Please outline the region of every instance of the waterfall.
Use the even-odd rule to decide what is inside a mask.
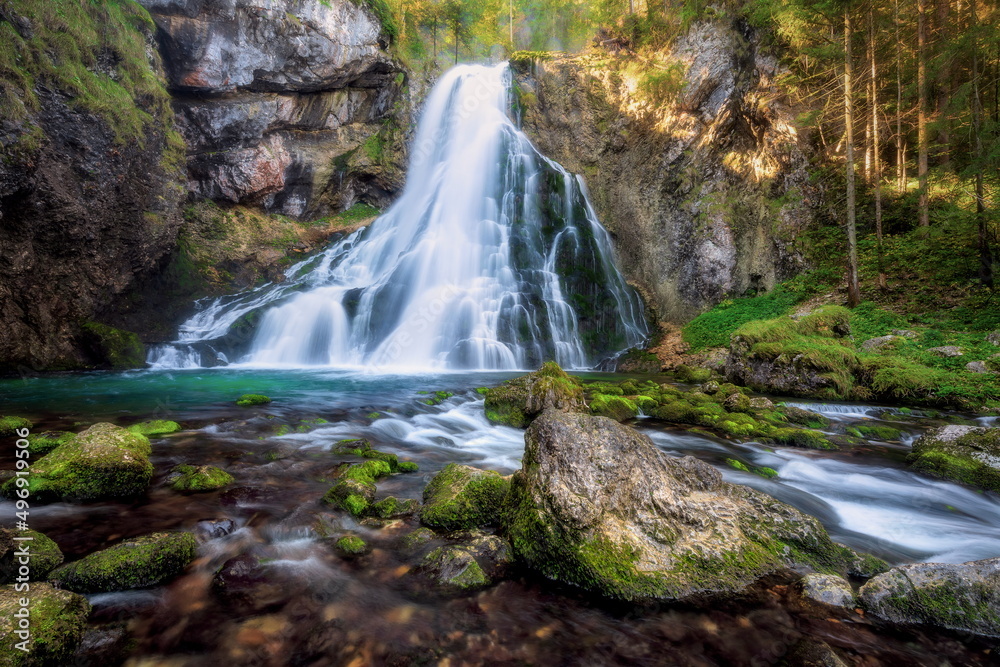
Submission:
[[[644,341],[647,333],[641,301],[616,267],[609,235],[597,219],[581,179],[540,154],[509,117],[511,77],[508,65],[458,65],[445,73],[429,95],[413,144],[406,185],[398,201],[370,225],[334,242],[321,254],[288,268],[283,281],[231,296],[198,302],[198,313],[181,326],[177,342],[152,349],[148,361],[156,368],[185,368],[232,363],[281,367],[326,366],[407,369],[527,369],[551,358],[566,368],[584,368]]]

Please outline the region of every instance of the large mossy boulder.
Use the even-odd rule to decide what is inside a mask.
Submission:
[[[519,559],[542,575],[610,598],[633,601],[676,600],[703,594],[732,594],[766,575],[797,565],[827,572],[846,572],[854,554],[832,542],[818,521],[781,502],[749,488],[726,483],[716,469],[692,457],[674,458],[662,454],[644,434],[606,418],[547,411],[527,429],[523,468],[514,475],[505,504],[503,530]]]
[[[17,554],[25,549],[30,553],[29,580],[44,580],[48,573],[63,562],[64,556],[56,543],[45,535],[33,530],[17,531],[0,527],[0,584],[12,583],[19,574],[21,556]],[[30,539],[15,540],[14,537]]]
[[[73,655],[83,636],[91,607],[86,598],[73,592],[58,590],[46,583],[33,583],[29,593],[16,591],[14,586],[0,586],[0,664],[4,667],[35,667],[73,664]],[[24,640],[15,633],[20,629],[18,615],[24,607],[20,605],[21,598],[30,598],[29,614],[30,638],[26,645],[28,652],[18,649],[17,644]]]
[[[913,469],[934,476],[952,480],[1000,493],[1000,428],[978,428],[970,426],[947,425],[928,432],[915,441],[907,460]]]
[[[868,613],[887,621],[907,625],[925,625],[962,631],[989,637],[1000,637],[1000,557],[957,564],[922,563],[899,566],[873,578],[860,589],[859,596],[861,605]]]
[[[575,412],[585,412],[584,392],[580,382],[567,374],[554,362],[547,362],[537,371],[505,382],[498,386],[485,390],[485,404],[486,416],[492,423],[524,428],[542,411],[551,408]]]
[[[448,465],[433,478],[423,492],[424,504],[420,514],[422,523],[430,527],[443,530],[459,530],[498,525],[503,502],[509,489],[509,481],[495,471],[482,470],[469,466],[452,463]]]
[[[153,467],[149,460],[151,448],[147,438],[108,423],[101,423],[91,426],[34,463],[29,470],[27,488],[33,497],[44,499],[59,499],[69,501],[87,501],[110,498],[132,497],[145,491],[153,474]],[[3,485],[3,493],[9,497],[15,494],[17,479],[11,479]]]
[[[197,545],[193,534],[182,532],[166,532],[128,539],[112,547],[89,555],[79,560],[59,567],[51,573],[50,579],[57,582],[63,588],[81,593],[93,593],[117,591],[154,586],[180,574],[195,558]]]

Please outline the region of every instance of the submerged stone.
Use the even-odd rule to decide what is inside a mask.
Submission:
[[[859,593],[861,605],[867,612],[890,622],[907,625],[927,625],[966,632],[988,637],[1000,637],[1000,557],[957,564],[921,563],[899,566],[873,578],[862,587]]]
[[[177,422],[166,420],[155,420],[134,424],[126,429],[133,433],[145,436],[154,436],[170,434],[180,431],[181,427]]]
[[[237,398],[236,405],[243,407],[248,407],[269,404],[273,401],[267,396],[259,394],[245,394]]]
[[[21,651],[15,646],[23,640],[14,633],[19,629],[16,614],[21,609],[20,600],[27,596],[25,592],[16,590],[13,585],[0,587],[0,665],[7,667],[35,667],[73,664],[74,651],[83,637],[91,607],[86,598],[70,591],[58,590],[46,583],[33,583],[30,590],[30,626],[31,636],[28,642],[29,651]]]
[[[63,588],[81,593],[92,593],[118,591],[157,585],[180,574],[194,560],[196,552],[196,540],[191,533],[156,533],[140,537],[130,538],[112,547],[89,555],[79,560],[62,566],[51,573],[51,578]]]
[[[421,564],[421,571],[443,588],[464,591],[474,590],[486,587],[494,583],[505,574],[512,561],[511,551],[508,542],[494,535],[477,535],[463,543],[443,546],[433,550],[425,557]]]
[[[342,555],[349,557],[354,557],[364,554],[369,549],[366,543],[361,537],[350,535],[339,538],[335,544],[336,550]]]
[[[148,457],[151,451],[149,441],[144,437],[108,423],[100,423],[92,426],[37,461],[30,468],[27,486],[32,496],[45,499],[54,498],[70,501],[84,501],[135,496],[145,490],[152,476],[153,469]],[[17,481],[13,479],[4,484],[3,491],[8,496],[13,495]]]
[[[505,506],[503,527],[518,558],[543,576],[620,600],[678,600],[702,594],[726,594],[738,592],[761,577],[796,565],[827,571],[845,571],[853,554],[832,542],[817,520],[758,491],[724,482],[718,470],[692,457],[674,458],[663,455],[647,437],[610,419],[547,411],[528,428],[522,469],[514,475]]]
[[[193,493],[214,491],[222,488],[233,482],[233,477],[225,471],[215,466],[196,466],[184,464],[174,467],[167,481],[173,490],[185,493]]]
[[[913,469],[934,476],[952,480],[1000,493],[1000,428],[979,428],[971,426],[947,425],[928,432],[915,441],[907,460]]]
[[[469,466],[451,463],[435,476],[424,490],[423,497],[424,505],[421,511],[421,522],[430,527],[445,530],[458,530],[498,525],[503,501],[509,489],[509,482],[497,472],[477,469]]]

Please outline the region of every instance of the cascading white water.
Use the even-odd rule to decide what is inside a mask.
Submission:
[[[230,362],[272,366],[334,366],[410,368],[525,369],[551,358],[567,368],[582,368],[643,341],[647,333],[640,300],[615,267],[609,236],[590,207],[582,181],[539,153],[508,116],[511,73],[506,64],[494,66],[460,65],[446,72],[430,94],[417,131],[406,185],[400,199],[371,225],[335,242],[322,255],[289,268],[284,282],[201,304],[200,312],[182,325],[178,342],[152,350],[149,361],[153,367],[181,368]]]

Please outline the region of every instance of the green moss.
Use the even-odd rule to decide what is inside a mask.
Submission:
[[[373,484],[377,479],[391,474],[392,470],[390,466],[386,461],[380,460],[369,460],[362,463],[358,463],[352,464],[346,468],[341,475],[341,479],[352,480],[367,484]]]
[[[591,413],[597,416],[604,416],[622,422],[635,418],[638,414],[639,410],[635,402],[621,396],[613,396],[600,394],[593,398],[590,403]]]
[[[159,584],[181,573],[196,556],[196,540],[191,533],[158,533],[126,540],[119,544],[58,568],[51,574],[51,578],[59,582],[63,588],[82,593],[94,593],[142,588]]]
[[[371,504],[367,511],[370,516],[387,519],[414,514],[419,510],[419,503],[415,500],[400,500],[390,496],[375,503]]]
[[[427,405],[434,406],[439,404],[445,400],[454,396],[453,392],[443,391],[434,391],[432,397],[423,401]]]
[[[56,448],[31,466],[27,488],[33,497],[83,501],[119,497],[130,497],[143,492],[152,476],[153,469],[148,457],[151,451],[149,441],[143,436],[131,433],[114,425],[104,423],[95,425]],[[10,479],[3,487],[3,492],[9,496],[16,490],[15,479]]]
[[[746,472],[750,472],[750,468],[745,464],[735,459],[727,458],[726,463],[732,468]]]
[[[685,365],[679,365],[674,370],[675,377],[681,382],[690,383],[701,383],[706,382],[711,379],[712,373],[708,368],[692,367]]]
[[[174,433],[180,431],[181,427],[177,422],[165,420],[155,420],[132,425],[127,428],[130,432],[149,437]]]
[[[22,429],[32,429],[33,423],[29,420],[24,418],[13,416],[0,417],[0,437],[7,437],[16,435],[16,431]]]
[[[355,494],[350,494],[341,501],[341,507],[354,516],[361,516],[365,514],[369,506],[369,502],[365,497]]]
[[[518,428],[526,428],[532,419],[545,404],[582,404],[584,393],[580,382],[567,374],[554,362],[546,362],[538,371],[505,382],[498,386],[487,390],[485,396],[485,410],[487,418],[493,423],[511,426]]]
[[[95,322],[85,322],[80,326],[89,339],[91,346],[113,370],[124,370],[145,367],[146,351],[137,334],[115,328]]]
[[[853,436],[870,440],[891,441],[899,441],[902,436],[902,432],[898,429],[886,426],[878,426],[859,425],[847,428],[847,433]]]
[[[189,493],[207,492],[220,489],[233,482],[233,477],[222,469],[212,466],[204,466],[178,465],[173,470],[175,478],[171,484],[171,488],[178,492]]]
[[[974,431],[958,438],[953,442],[942,442],[931,439],[922,438],[915,442],[912,450],[907,459],[913,469],[926,474],[967,484],[983,489],[1000,492],[1000,470],[973,456],[974,451],[985,458],[996,457],[1000,449],[1000,429],[989,429],[981,431]]]
[[[20,607],[19,599],[25,597],[25,593],[10,586],[0,588],[0,663],[6,667],[37,667],[41,665],[69,665],[74,663],[74,653],[84,634],[91,607],[85,597],[71,592],[58,590],[45,583],[31,584],[30,607],[31,636],[29,652],[20,651],[14,645],[22,640],[14,635],[17,620],[14,615]]]
[[[426,545],[436,539],[438,539],[438,535],[433,531],[425,527],[420,527],[408,534],[401,540],[401,547],[407,551],[415,551]]]
[[[755,467],[752,471],[762,477],[770,479],[778,476],[778,472],[772,468],[768,467]]]
[[[417,472],[419,468],[418,464],[412,461],[399,461],[398,471],[402,473]]]
[[[33,433],[28,435],[27,439],[29,443],[28,450],[32,455],[41,456],[47,454],[59,446],[68,442],[76,435],[69,432],[44,432],[36,434]]]
[[[256,394],[244,394],[236,401],[236,405],[243,407],[247,407],[268,404],[272,402],[270,398],[264,395]]]
[[[338,551],[345,556],[356,556],[364,554],[368,548],[366,543],[361,537],[350,535],[339,538],[335,545]]]
[[[821,434],[807,429],[787,428],[779,428],[771,432],[766,438],[770,441],[778,444],[815,449],[836,449],[836,446]]]
[[[428,526],[445,530],[459,530],[499,525],[501,506],[509,488],[509,482],[495,471],[485,471],[453,463],[448,465],[431,480],[423,492],[424,506],[421,512],[421,522]]]

